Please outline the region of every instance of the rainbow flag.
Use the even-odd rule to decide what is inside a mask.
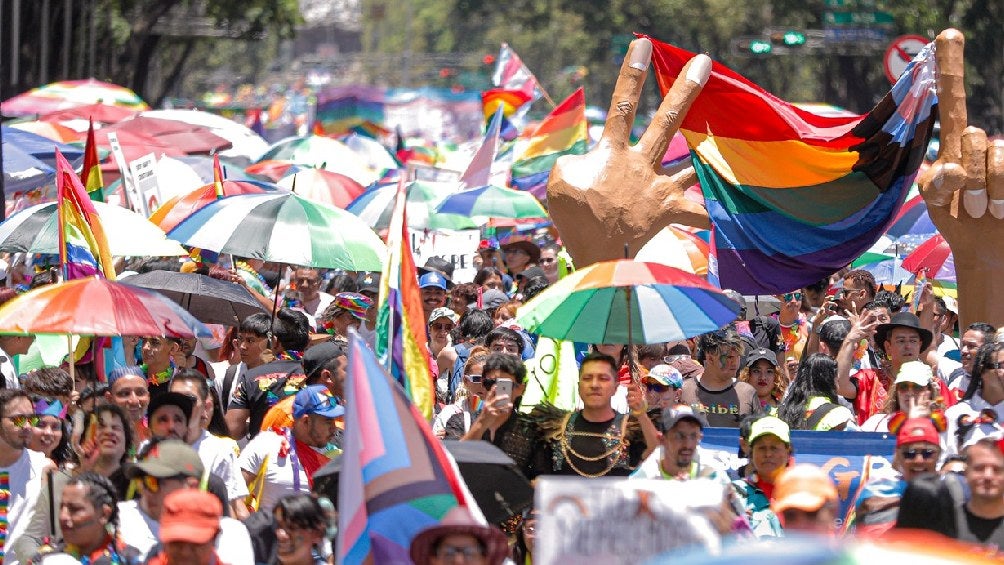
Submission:
[[[469,506],[462,482],[419,409],[409,401],[407,393],[386,373],[358,334],[351,331],[348,356],[344,450],[339,480],[339,515],[336,562],[345,565],[377,563],[410,563],[409,548],[412,539],[422,530],[439,522],[448,511],[459,506]]]
[[[680,130],[687,140],[711,220],[720,284],[746,294],[772,294],[790,291],[823,278],[852,262],[878,240],[903,203],[925,154],[937,113],[934,48],[930,43],[910,64],[889,93],[866,116],[824,117],[798,108],[771,94],[724,66],[714,62],[709,80],[683,120]],[[653,64],[660,89],[665,94],[693,53],[653,40]]]
[[[64,280],[68,280],[97,274],[103,275],[110,280],[115,280],[115,273],[106,236],[99,217],[80,179],[62,153],[56,148],[56,174],[59,258]]]
[[[100,165],[100,159],[97,148],[93,124],[93,120],[89,120],[89,127],[84,150],[84,160],[81,172],[80,178],[90,198],[96,201],[104,201],[103,192],[103,180]]]
[[[475,153],[467,168],[461,176],[460,183],[461,189],[473,188],[493,184],[505,184],[505,179],[507,172],[506,168],[495,165],[499,151],[501,124],[503,118],[501,108],[493,116],[489,123],[481,145]]]
[[[530,137],[529,144],[513,164],[511,184],[513,188],[529,191],[540,200],[546,200],[546,187],[550,172],[558,156],[570,154],[584,154],[588,149],[588,141],[587,122],[585,116],[585,101],[583,89],[579,88],[552,111],[541,123]]]
[[[395,205],[388,232],[388,256],[382,272],[377,322],[375,350],[385,368],[402,386],[411,400],[426,419],[432,419],[435,400],[435,390],[429,364],[431,356],[428,346],[428,337],[420,290],[418,286],[417,271],[411,249],[405,210],[407,186],[402,178],[399,182]]]

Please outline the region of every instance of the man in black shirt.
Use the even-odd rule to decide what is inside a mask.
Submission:
[[[269,343],[275,359],[250,370],[242,376],[236,388],[225,418],[231,437],[238,440],[245,437],[253,438],[259,431],[266,412],[279,401],[288,396],[296,394],[303,385],[305,378],[302,365],[303,352],[309,343],[309,324],[305,315],[301,312],[284,308],[279,310],[273,323]],[[268,316],[268,314],[256,314],[253,316]]]
[[[999,435],[995,434],[971,442],[964,451],[967,461],[965,478],[970,490],[970,499],[958,506],[957,517],[958,539],[988,546],[1000,554],[1004,545],[1004,454],[1001,450]]]

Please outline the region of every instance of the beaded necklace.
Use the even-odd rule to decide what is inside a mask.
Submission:
[[[9,527],[8,516],[11,495],[10,490],[10,479],[8,471],[0,471],[0,563],[2,563],[5,553]]]

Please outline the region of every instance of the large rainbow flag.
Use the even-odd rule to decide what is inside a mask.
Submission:
[[[750,295],[785,292],[819,280],[850,263],[876,241],[899,210],[923,160],[937,114],[934,47],[931,43],[912,61],[889,93],[866,116],[824,117],[802,110],[771,94],[723,65],[714,62],[710,79],[683,120],[680,131],[686,137],[711,220],[720,284]],[[693,53],[652,39],[654,68],[660,89],[665,94]]]
[[[111,280],[115,280],[115,272],[105,233],[100,220],[89,196],[76,173],[60,151],[55,149],[56,167],[58,230],[59,258],[65,280],[100,274]]]
[[[588,149],[588,141],[587,122],[585,116],[585,101],[583,89],[579,88],[548,115],[531,135],[529,143],[513,163],[511,178],[512,187],[532,192],[538,199],[546,200],[546,187],[550,172],[558,156],[569,154],[584,154]]]
[[[442,446],[417,408],[409,401],[406,393],[383,369],[360,337],[352,331],[349,344],[346,392],[345,438],[339,482],[339,521],[336,562],[345,565],[381,563],[410,563],[408,551],[412,539],[422,530],[439,522],[450,509],[468,504],[464,488]]]
[[[420,290],[418,286],[417,271],[411,249],[406,217],[406,193],[407,187],[402,178],[399,182],[395,205],[389,228],[387,244],[389,252],[382,272],[376,332],[375,351],[390,374],[400,383],[422,415],[431,421],[435,399],[435,390],[429,363],[431,356],[428,346],[428,337]]]

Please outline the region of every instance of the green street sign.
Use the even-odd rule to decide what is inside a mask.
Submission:
[[[890,25],[894,23],[894,19],[891,13],[878,11],[864,12],[840,12],[826,11],[824,14],[824,23],[827,25],[852,25],[857,26],[880,25]]]
[[[762,55],[765,54],[769,54],[772,50],[772,46],[769,41],[759,40],[751,40],[749,46],[749,50],[754,54]]]

